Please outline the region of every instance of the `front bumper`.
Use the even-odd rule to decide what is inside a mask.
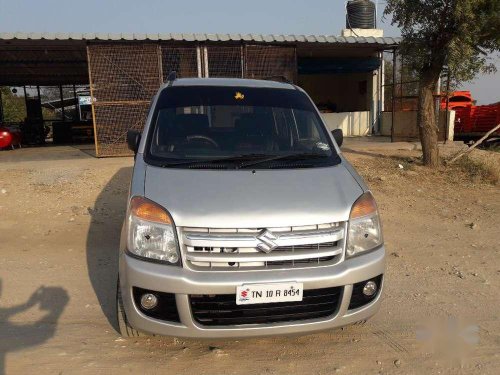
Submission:
[[[302,269],[244,272],[198,272],[179,267],[168,266],[142,261],[131,257],[122,252],[120,256],[120,285],[124,307],[129,323],[137,330],[160,335],[179,337],[208,338],[243,337],[306,333],[324,330],[347,325],[367,319],[375,314],[380,306],[383,285],[381,285],[377,297],[368,304],[353,310],[348,309],[354,284],[384,274],[385,270],[385,250],[383,246],[372,252],[349,259],[333,266]],[[237,285],[255,283],[277,283],[291,281],[303,282],[305,290],[343,286],[343,293],[336,312],[331,316],[319,319],[257,325],[233,326],[202,326],[193,319],[189,298],[190,294],[235,294]],[[181,323],[166,322],[146,316],[135,306],[132,294],[133,287],[174,294]]]

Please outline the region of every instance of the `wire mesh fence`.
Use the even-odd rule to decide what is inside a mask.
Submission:
[[[156,91],[158,87],[160,80],[158,49],[157,45],[153,44],[127,45],[128,44],[116,45],[89,45],[89,53],[93,95],[97,103],[111,101],[133,101],[150,100]]]
[[[147,116],[150,100],[171,71],[176,71],[179,78],[194,77],[212,77],[270,79],[284,79],[295,82],[297,73],[296,52],[294,47],[283,46],[239,45],[222,46],[218,45],[174,45],[154,43],[114,43],[112,44],[88,44],[88,55],[90,84],[94,117],[97,156],[114,156],[129,155],[126,145],[126,134],[129,129],[142,130]]]
[[[163,80],[164,82],[167,78],[169,73],[175,70],[178,78],[182,78],[199,77],[198,59],[200,58],[197,46],[179,46],[161,45],[162,60]]]
[[[243,78],[243,59],[242,46],[208,46],[204,51],[206,57],[205,59],[205,76],[216,78]]]
[[[271,46],[253,45],[248,45],[245,49],[245,77],[255,79],[284,78],[291,82],[296,82],[297,77],[297,65],[296,52],[294,47]]]
[[[126,138],[127,131],[132,129],[142,131],[147,116],[149,107],[148,102],[134,104],[125,102],[124,104],[117,103],[113,105],[108,105],[96,106],[95,111],[95,123],[99,125],[97,133],[98,136],[97,141],[99,142],[97,148],[98,156],[122,156],[131,154],[127,147]]]
[[[117,156],[129,154],[126,147],[126,133],[128,129],[134,128],[141,129],[144,124],[150,100],[157,90],[162,79],[160,69],[159,46],[155,44],[142,44],[90,44],[88,48],[91,94],[93,98],[94,122],[96,142],[96,156]]]

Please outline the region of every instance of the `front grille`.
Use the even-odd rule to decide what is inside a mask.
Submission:
[[[327,224],[299,227],[291,227],[264,229],[222,229],[200,228],[181,228],[181,235],[186,263],[190,268],[206,271],[215,270],[219,271],[230,270],[270,269],[302,267],[311,267],[334,264],[341,260],[343,252],[345,229],[345,223],[331,223]]]
[[[310,265],[318,265],[322,264],[326,262],[331,262],[335,260],[337,256],[329,256],[325,257],[318,257],[294,260],[270,261],[266,262],[266,267],[297,267],[303,265],[309,266]],[[314,251],[317,250],[321,250],[329,248],[338,248],[340,245],[339,241],[335,242],[331,242],[319,244],[310,245],[294,246],[288,246],[280,247],[273,251],[288,251],[292,252],[304,250]]]
[[[204,326],[221,326],[236,325],[265,324],[283,322],[290,322],[330,317],[336,313],[342,294],[342,287],[336,287],[323,289],[305,290],[303,293],[303,300],[299,302],[271,303],[247,305],[236,305],[236,294],[212,295],[190,295],[191,310],[195,321]]]

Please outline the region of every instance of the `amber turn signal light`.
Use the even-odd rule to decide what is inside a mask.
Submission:
[[[370,192],[366,192],[355,202],[351,210],[350,219],[354,219],[373,214],[377,212],[377,206],[375,200]]]
[[[132,197],[130,204],[130,213],[136,217],[140,219],[152,222],[171,225],[172,221],[168,213],[162,207],[155,203],[143,197]]]

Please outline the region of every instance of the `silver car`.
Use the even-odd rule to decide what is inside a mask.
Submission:
[[[122,336],[136,336],[142,333],[200,338],[243,337],[315,332],[365,321],[379,310],[385,267],[385,252],[379,215],[374,198],[361,178],[341,154],[342,131],[329,132],[313,102],[303,90],[293,84],[260,80],[226,79],[173,79],[160,88],[152,102],[144,132],[130,131],[127,136],[129,147],[136,153],[127,209],[121,240],[117,294],[117,316]]]

